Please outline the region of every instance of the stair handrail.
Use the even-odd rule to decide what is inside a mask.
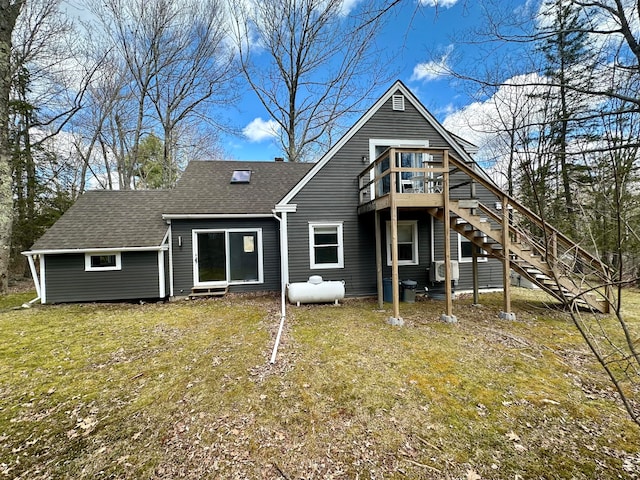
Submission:
[[[491,181],[485,178],[472,168],[465,162],[459,159],[453,154],[450,153],[449,163],[481,184],[500,199],[507,198],[508,204],[513,206],[517,211],[536,223],[538,227],[542,228],[544,232],[550,231],[556,234],[556,238],[566,245],[577,249],[582,255],[595,262],[599,265],[604,276],[604,280],[609,282],[611,278],[610,268],[604,264],[600,258],[596,257],[591,253],[582,247],[558,230],[527,207],[506,193]]]
[[[542,243],[529,232],[516,224],[510,222],[510,228],[514,233],[523,238],[528,245],[542,257],[546,258],[546,262],[551,267],[562,267],[564,271],[565,275],[572,272],[571,266],[555,252],[549,252],[549,247],[545,247]],[[488,217],[499,223],[501,220],[500,216],[498,215],[487,206],[479,202],[477,207],[486,213]],[[589,263],[592,268],[592,272],[596,274],[600,278],[605,281],[609,279],[602,272]],[[566,251],[579,247],[575,242]],[[553,258],[554,262],[553,266],[549,261],[549,258]],[[552,232],[552,237],[551,241],[553,242],[553,236],[555,232]],[[598,262],[597,266],[601,266],[601,262]]]

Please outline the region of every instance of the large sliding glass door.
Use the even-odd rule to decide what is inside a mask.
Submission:
[[[235,230],[193,230],[193,247],[194,285],[209,285],[225,283],[263,283],[262,260],[262,245],[261,230],[249,229],[239,229]]]
[[[197,233],[197,252],[196,263],[198,283],[217,282],[222,282],[226,281],[226,259],[225,236],[224,232]]]

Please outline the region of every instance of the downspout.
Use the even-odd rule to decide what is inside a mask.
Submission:
[[[274,210],[272,210],[273,216],[280,224],[280,242],[281,264],[281,319],[273,350],[270,361],[271,365],[275,363],[276,358],[286,316],[286,298],[285,300],[286,289],[288,282],[288,256],[287,233],[287,225],[286,212],[281,212],[282,218],[278,216]]]

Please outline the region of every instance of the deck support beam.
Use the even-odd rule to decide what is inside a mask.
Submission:
[[[478,256],[478,247],[472,241],[471,245],[472,249],[472,266],[473,288],[473,304],[478,306],[479,302],[479,287]]]
[[[510,280],[510,252],[511,248],[510,244],[509,221],[509,200],[507,196],[502,196],[502,239],[503,261],[503,291],[504,311],[500,313],[498,317],[509,320],[515,320],[515,315],[511,311]]]
[[[449,160],[448,149],[443,150],[443,167],[444,171],[443,176],[443,221],[444,243],[445,279],[446,312],[440,318],[447,322],[456,322],[457,320],[453,313],[452,290],[451,281],[452,283],[451,272],[451,263],[450,210],[449,187]]]
[[[398,259],[397,217],[397,176],[394,174],[390,174],[390,191],[391,203],[390,207],[391,221],[391,237],[392,283],[392,289],[393,315],[389,320],[390,323],[396,325],[404,323],[400,317],[399,306],[399,282]],[[396,154],[395,149],[391,149],[389,154],[392,163],[396,161]]]
[[[376,277],[379,309],[383,309],[383,304],[384,300],[383,295],[383,285],[382,262],[381,240],[380,211],[376,210],[374,213],[375,217],[375,241],[376,273]]]

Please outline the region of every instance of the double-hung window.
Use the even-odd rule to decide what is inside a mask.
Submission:
[[[418,222],[415,220],[397,221],[397,233],[398,255],[398,265],[419,265],[418,252]],[[387,222],[386,227],[387,235],[387,266],[392,264],[391,246],[392,242],[391,233],[391,222]]]
[[[341,222],[335,223],[313,222],[309,224],[309,239],[310,269],[344,268],[343,240],[343,226]]]

